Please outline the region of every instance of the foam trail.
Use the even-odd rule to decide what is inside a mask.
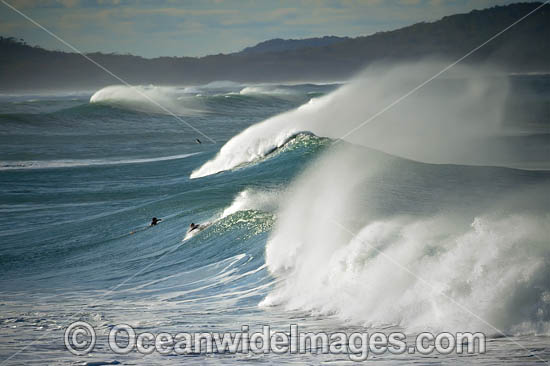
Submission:
[[[76,167],[102,165],[110,165],[135,164],[182,159],[201,153],[191,153],[187,154],[183,154],[152,158],[128,159],[81,159],[65,160],[23,161],[0,161],[0,170],[32,169],[62,168],[71,167]]]
[[[487,144],[477,140],[498,134],[502,110],[507,93],[507,79],[486,76],[487,71],[482,68],[473,69],[463,66],[457,67],[449,71],[446,80],[433,82],[383,114],[363,128],[348,136],[346,140],[405,157],[428,162],[487,163],[475,149]],[[436,62],[425,62],[409,65],[398,65],[390,68],[371,67],[348,84],[325,96],[313,99],[296,109],[268,119],[250,127],[231,139],[222,147],[217,156],[192,173],[191,178],[196,178],[226,170],[255,160],[280,146],[298,131],[309,131],[319,136],[338,138],[395,101],[405,93],[441,69],[444,64]],[[472,145],[464,149],[465,144]]]

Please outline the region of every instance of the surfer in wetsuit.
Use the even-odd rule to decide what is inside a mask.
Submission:
[[[198,224],[191,223],[190,225],[189,232],[190,232],[198,228],[199,228],[200,225]]]
[[[153,217],[151,222],[149,226],[147,227],[140,228],[130,232],[129,234],[132,235],[136,233],[147,229],[153,226],[155,226],[163,219],[159,219],[155,217]]]

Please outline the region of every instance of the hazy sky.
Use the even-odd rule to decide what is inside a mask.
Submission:
[[[162,56],[197,56],[238,51],[246,47],[271,38],[304,38],[328,35],[349,36],[367,35],[378,31],[394,29],[421,21],[432,21],[451,14],[516,2],[511,0],[277,0],[4,0],[79,49],[88,52],[94,51],[128,53],[149,57]],[[0,2],[0,35],[24,38],[28,43],[51,49],[67,50],[63,45]]]

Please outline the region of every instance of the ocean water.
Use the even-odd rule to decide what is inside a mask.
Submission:
[[[382,364],[539,364],[550,359],[550,144],[550,77],[542,75],[479,78],[461,77],[442,80],[349,136],[344,136],[414,82],[391,72],[375,72],[344,84],[244,85],[225,81],[191,87],[111,86],[95,91],[0,96],[0,360],[8,364],[238,364],[247,363],[310,364],[351,362],[347,354],[231,354],[227,353],[170,355],[114,354],[107,345],[107,333],[117,324],[128,324],[141,332],[237,332],[246,324],[253,332],[268,324],[272,331],[287,331],[292,323],[309,332],[403,332],[411,339],[421,331],[483,331],[488,337],[486,354],[471,355],[370,354],[369,358]],[[97,345],[87,356],[74,356],[63,346],[64,329],[73,321],[84,320],[97,330]],[[187,231],[190,222],[201,223],[204,229],[189,236]],[[163,218],[159,226],[147,226],[153,216]],[[164,112],[150,98],[176,114],[179,119]],[[200,130],[207,138],[188,128],[187,123]]]

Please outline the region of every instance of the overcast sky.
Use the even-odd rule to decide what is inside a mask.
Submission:
[[[378,31],[394,29],[421,21],[433,21],[447,15],[516,2],[512,0],[287,0],[271,0],[4,0],[54,33],[85,52],[100,51],[105,52],[130,53],[147,57],[166,56],[200,56],[211,54],[234,52],[268,39],[277,38],[305,38],[329,35],[348,36],[368,35]],[[26,39],[27,43],[49,49],[68,50],[58,41],[0,2],[0,35]]]

